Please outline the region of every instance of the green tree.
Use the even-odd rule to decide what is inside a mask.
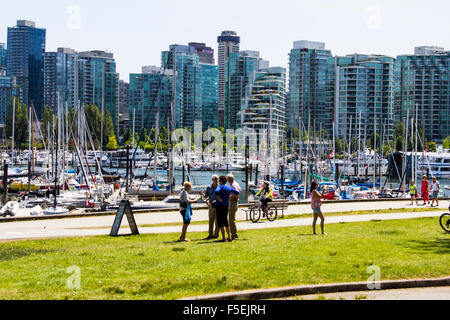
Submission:
[[[450,149],[450,136],[449,136],[444,140],[443,144],[443,148],[446,149]]]
[[[14,139],[15,145],[20,147],[28,144],[28,131],[29,127],[28,122],[28,108],[25,104],[21,104],[17,98],[15,101],[15,111],[13,105],[13,100],[11,100],[8,110],[8,114],[7,114],[5,131],[8,138],[12,137],[13,112],[14,110]]]
[[[117,150],[118,148],[117,140],[115,136],[115,135],[109,137],[109,141],[107,145],[106,146],[107,150],[114,151],[112,150]]]

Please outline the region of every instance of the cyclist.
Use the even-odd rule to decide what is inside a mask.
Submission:
[[[263,208],[264,216],[266,216],[267,212],[268,203],[273,201],[273,195],[272,191],[270,187],[270,183],[266,181],[265,183],[264,181],[264,185],[260,192],[256,194],[256,197],[261,196],[261,197],[260,201],[261,205],[262,210]]]

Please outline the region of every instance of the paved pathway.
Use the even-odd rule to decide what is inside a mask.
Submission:
[[[114,220],[115,216],[104,216],[100,217],[93,217],[20,222],[0,223],[0,241],[24,239],[89,236],[108,235]],[[426,217],[438,217],[444,212],[447,204],[442,202],[441,205],[442,211],[428,212],[402,213],[379,214],[344,216],[331,216],[326,218],[326,224],[345,222],[356,222],[376,220],[387,220]],[[354,203],[344,203],[324,204],[323,209],[324,213],[335,212],[404,208],[409,208],[408,201],[388,202]],[[281,219],[272,223],[265,221],[255,224],[248,222],[238,223],[238,229],[243,230],[288,227],[311,225],[311,218],[299,218],[297,219]],[[138,225],[146,225],[166,223],[181,223],[181,218],[179,212],[165,212],[163,213],[137,214],[135,218]],[[140,234],[169,233],[180,233],[180,226],[152,227],[139,228]],[[287,215],[298,214],[309,214],[311,210],[308,205],[296,205],[289,208]],[[208,215],[206,210],[199,210],[194,213],[193,221],[208,221]],[[191,225],[188,232],[207,232],[207,225]],[[240,209],[237,220],[245,220],[245,213]],[[120,230],[120,234],[127,234],[129,230],[125,228]],[[127,224],[126,218],[124,218],[123,225]]]
[[[417,288],[407,289],[385,290],[380,290],[356,292],[335,293],[329,294],[300,296],[287,299],[289,300],[303,299],[306,300],[315,300],[321,298],[337,300],[410,300],[450,300],[450,287],[434,287],[432,288]]]

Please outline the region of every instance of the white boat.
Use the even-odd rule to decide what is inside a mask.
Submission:
[[[59,207],[57,206],[58,207],[53,207],[43,210],[43,214],[46,215],[58,215],[65,214],[69,213],[69,210],[63,207]]]
[[[17,214],[20,207],[20,206],[19,202],[13,201],[11,201],[7,203],[6,204],[0,211],[0,216],[6,217],[8,215],[13,217]]]
[[[418,171],[428,173],[429,177],[444,178],[450,178],[450,152],[445,152],[442,150],[438,150],[438,152],[426,152],[424,158],[420,152],[418,155]]]
[[[450,190],[450,185],[447,185],[443,187],[447,190]]]

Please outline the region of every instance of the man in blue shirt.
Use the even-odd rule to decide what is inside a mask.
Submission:
[[[208,199],[209,209],[209,236],[205,240],[217,239],[219,236],[219,231],[218,222],[216,214],[216,203],[217,199],[216,196],[215,191],[218,187],[219,183],[219,178],[216,174],[212,178],[212,185],[208,187],[205,191],[202,191],[202,196]]]
[[[216,205],[216,213],[218,221],[218,225],[221,231],[223,239],[221,242],[232,241],[230,227],[228,222],[229,200],[231,194],[239,195],[240,193],[239,191],[231,187],[226,185],[227,183],[227,177],[222,176],[218,179],[220,184],[215,193],[217,198]],[[229,239],[225,239],[225,230],[227,233]]]

